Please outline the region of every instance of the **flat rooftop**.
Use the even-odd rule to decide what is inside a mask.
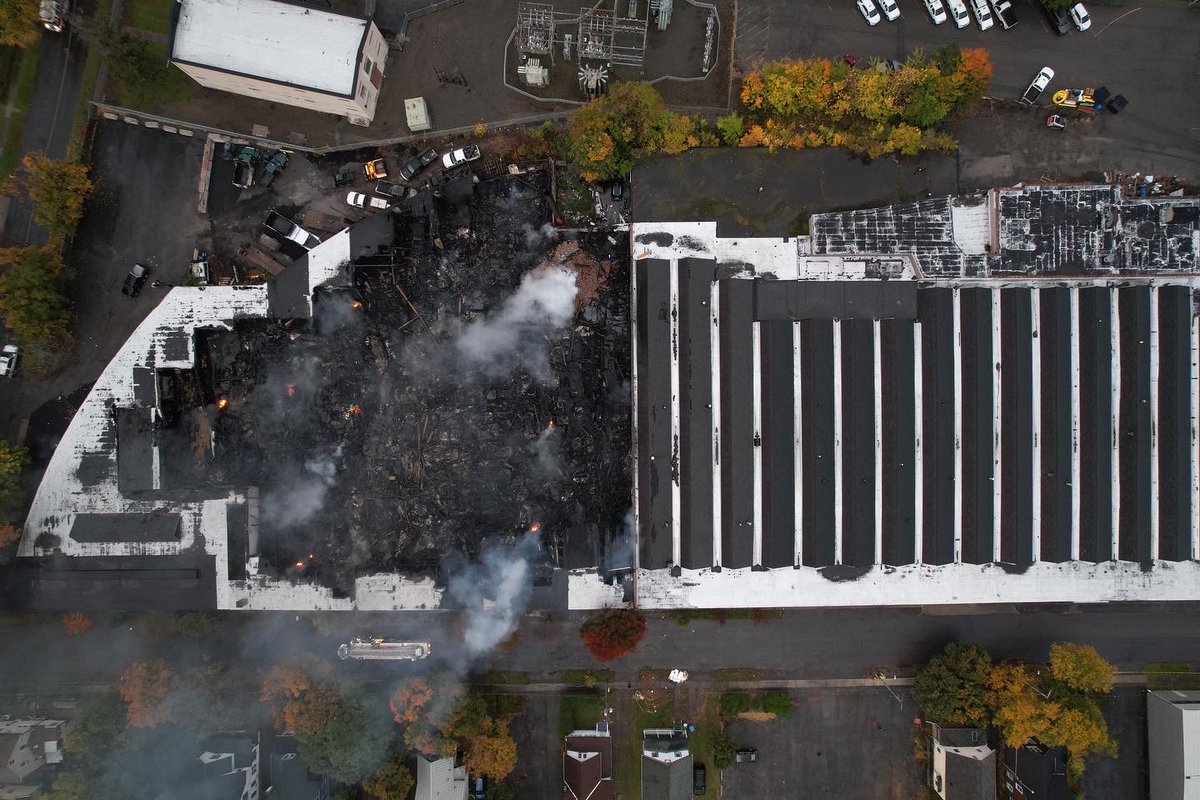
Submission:
[[[274,0],[182,0],[173,34],[172,60],[338,95],[350,95],[354,89],[360,47],[365,38],[371,20],[307,6],[300,6]]]
[[[650,606],[825,605],[1200,597],[1196,568],[1200,509],[1195,243],[1199,232],[1196,201],[1123,202],[1105,186],[1063,190],[1003,190],[969,198],[939,198],[899,207],[814,216],[809,238],[718,238],[715,223],[634,223],[635,373],[639,603]],[[1071,249],[1063,241],[1094,241],[1098,250]],[[1101,206],[1076,214],[1082,198]]]

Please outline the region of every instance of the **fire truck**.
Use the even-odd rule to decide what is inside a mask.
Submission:
[[[363,638],[355,637],[347,644],[340,645],[337,652],[340,659],[371,660],[401,660],[414,661],[427,658],[431,650],[431,642],[415,642],[393,641],[378,637]]]
[[[39,20],[46,30],[54,32],[62,32],[65,25],[69,4],[69,0],[41,0],[39,7]]]

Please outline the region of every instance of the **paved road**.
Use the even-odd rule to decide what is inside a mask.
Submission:
[[[642,668],[680,667],[700,674],[718,668],[752,667],[773,678],[856,678],[878,673],[909,675],[947,640],[968,638],[989,647],[997,658],[1045,659],[1052,641],[1090,643],[1123,671],[1140,671],[1148,661],[1195,661],[1200,649],[1200,604],[1170,606],[1164,604],[976,613],[925,613],[917,609],[796,610],[766,622],[696,620],[682,627],[671,617],[652,617],[646,638],[636,652],[613,663],[617,682],[633,681]],[[463,675],[494,669],[521,671],[546,678],[563,669],[598,667],[578,642],[579,617],[550,620],[528,618],[507,651],[471,661],[462,655],[460,627],[449,614],[402,612],[385,614],[327,613],[320,626],[330,634],[317,633],[308,615],[227,613],[219,631],[202,638],[144,635],[139,618],[115,626],[100,625],[82,636],[67,639],[55,619],[46,624],[0,625],[5,646],[0,658],[7,693],[67,688],[77,681],[108,680],[134,660],[159,656],[180,665],[225,661],[261,665],[290,661],[311,653],[332,660],[338,642],[360,633],[432,641],[432,659],[417,664],[337,662],[337,674],[356,682],[385,682],[410,672],[451,669]]]
[[[31,107],[27,116],[22,142],[22,152],[41,151],[54,158],[63,158],[67,153],[87,50],[69,25],[62,34],[45,32],[41,40],[38,67]],[[47,232],[32,222],[28,205],[22,202],[11,202],[4,226],[2,241],[5,246],[23,246],[29,244],[46,244]]]

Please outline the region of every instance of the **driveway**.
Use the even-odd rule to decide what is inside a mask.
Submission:
[[[1057,175],[1079,177],[1088,172],[1117,168],[1200,177],[1200,107],[1181,101],[1180,84],[1173,76],[1191,76],[1200,60],[1200,38],[1195,35],[1198,13],[1184,4],[1132,6],[1088,6],[1094,22],[1089,30],[1058,37],[1051,32],[1040,9],[1030,0],[1013,0],[1020,22],[1009,32],[996,27],[984,33],[975,26],[958,30],[949,22],[936,27],[916,0],[903,4],[901,19],[868,27],[853,3],[835,4],[781,0],[748,0],[740,4],[734,63],[744,71],[760,60],[798,56],[903,58],[918,47],[927,52],[949,43],[988,49],[995,67],[990,95],[1016,101],[1041,66],[1049,65],[1057,72],[1050,88],[1106,86],[1130,99],[1128,108],[1118,116],[1105,113],[1083,122],[1059,136],[1042,128],[1046,111],[1016,110],[997,114],[973,114],[953,127],[962,144],[965,184],[1004,181],[1018,176],[1036,180],[1047,168]],[[1048,104],[1051,91],[1042,98]],[[972,162],[980,162],[972,174]]]

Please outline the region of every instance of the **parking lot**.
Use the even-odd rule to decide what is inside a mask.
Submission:
[[[791,56],[902,58],[918,47],[927,52],[949,43],[989,49],[995,69],[990,96],[1016,101],[1041,66],[1051,66],[1057,74],[1050,88],[1106,86],[1129,99],[1129,107],[1118,116],[1104,113],[1092,118],[1077,114],[1064,133],[1045,129],[1046,109],[979,109],[953,127],[960,140],[963,188],[1041,177],[1076,178],[1113,168],[1184,175],[1194,182],[1200,178],[1200,111],[1194,103],[1181,103],[1180,80],[1193,75],[1200,60],[1200,10],[1183,5],[1088,5],[1093,20],[1090,30],[1056,37],[1033,0],[1013,0],[1019,23],[1008,32],[996,26],[984,33],[975,25],[959,30],[949,21],[935,27],[919,0],[900,0],[901,18],[869,27],[853,3],[796,3],[785,0],[757,0],[740,4],[735,52],[735,64],[744,71],[760,60]]]
[[[914,738],[920,731],[913,721],[919,712],[910,692],[897,691],[898,700],[884,688],[874,689],[793,691],[793,708],[790,716],[763,723],[737,720],[726,729],[740,747],[756,747],[759,752],[757,763],[735,764],[723,771],[722,799],[729,800],[775,797],[832,798],[839,800],[910,800],[919,796],[923,773],[914,759]]]
[[[197,237],[207,232],[208,222],[196,210],[196,187],[200,175],[203,141],[116,122],[102,122],[96,131],[92,160],[92,178],[96,186],[74,240],[70,261],[76,274],[68,289],[74,306],[75,351],[65,369],[48,381],[36,381],[26,374],[0,385],[0,426],[5,437],[15,437],[21,421],[45,401],[68,394],[94,379],[129,335],[163,295],[147,283],[139,297],[132,300],[121,293],[122,282],[134,262],[148,265],[153,279],[177,280],[183,275]]]

